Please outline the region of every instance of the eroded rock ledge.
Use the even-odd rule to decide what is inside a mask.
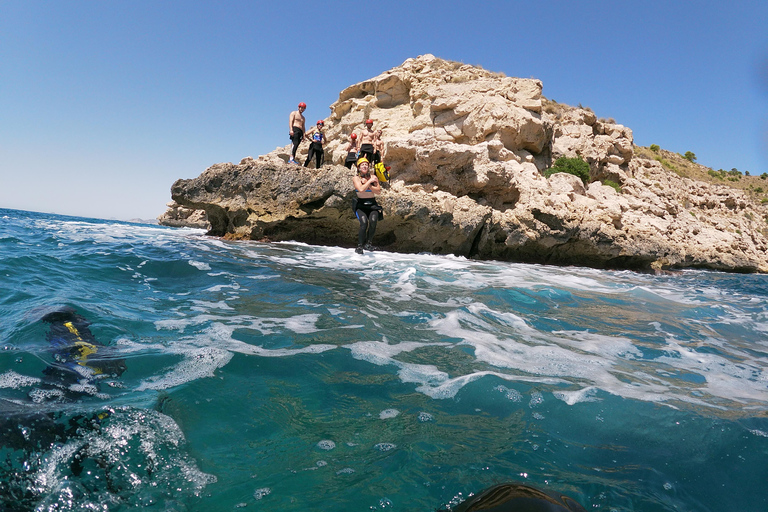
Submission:
[[[294,240],[315,244],[353,247],[358,226],[351,209],[353,173],[341,165],[349,134],[360,129],[364,120],[371,117],[384,132],[386,162],[393,167],[393,180],[378,200],[386,213],[374,241],[382,250],[462,255],[475,258],[616,268],[649,269],[695,267],[744,272],[768,271],[766,209],[741,191],[679,177],[665,170],[658,162],[634,156],[631,129],[596,118],[590,110],[570,108],[554,112],[542,108],[541,81],[509,78],[471,66],[448,62],[427,54],[341,92],[326,121],[326,161],[336,162],[318,171],[287,164],[289,145],[253,160],[213,165],[194,180],[178,180],[171,188],[173,202],[159,222],[179,226],[193,212],[205,211],[212,235],[243,239]],[[582,156],[590,165],[591,182],[587,187],[574,175],[556,174],[547,179],[542,174],[558,156]],[[607,178],[621,185],[621,192],[600,182]]]

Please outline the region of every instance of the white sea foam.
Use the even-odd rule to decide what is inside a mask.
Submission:
[[[401,412],[396,409],[388,409],[381,411],[379,414],[379,418],[383,420],[397,417],[400,413]]]
[[[560,391],[553,393],[555,397],[570,405],[574,405],[578,403],[597,401],[594,395],[596,394],[598,388],[591,386],[575,391]]]
[[[14,371],[10,370],[0,375],[0,388],[13,388],[17,389],[28,386],[34,385],[42,381],[39,378],[26,376],[19,374]]]
[[[188,263],[199,270],[206,271],[211,269],[210,265],[208,263],[191,260],[189,260]]]
[[[429,422],[434,421],[434,417],[430,414],[422,411],[423,412],[419,412],[417,418],[419,422]]]
[[[182,361],[162,375],[154,376],[143,381],[136,389],[140,391],[149,389],[154,390],[168,389],[189,382],[203,378],[213,377],[215,370],[226,365],[232,357],[232,352],[211,347],[204,347],[184,352],[185,357]]]
[[[267,487],[262,488],[258,489],[254,492],[254,499],[259,500],[263,499],[265,497],[270,494],[271,494],[271,489]]]
[[[196,305],[190,309],[197,311],[206,312],[213,309],[224,310],[235,310],[224,301],[213,302],[207,301],[198,300],[194,300],[190,302]]]
[[[319,449],[328,451],[333,450],[336,446],[335,442],[331,440],[322,440],[317,443],[317,446]]]

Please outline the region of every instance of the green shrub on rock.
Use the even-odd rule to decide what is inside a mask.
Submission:
[[[556,173],[563,172],[574,175],[580,178],[585,184],[589,182],[590,176],[590,171],[589,164],[581,158],[576,158],[560,157],[555,162],[552,167],[545,171],[544,176],[549,177]]]
[[[611,187],[619,193],[622,193],[622,189],[621,185],[614,181],[609,179],[606,179],[602,181],[603,185]]]

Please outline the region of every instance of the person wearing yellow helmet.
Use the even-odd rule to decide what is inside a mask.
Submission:
[[[356,250],[357,254],[363,254],[363,249],[373,250],[371,243],[376,230],[377,223],[383,216],[381,207],[376,202],[375,196],[381,193],[381,187],[375,174],[371,172],[369,159],[362,157],[356,161],[357,173],[353,178],[353,182],[356,192],[356,197],[352,207],[359,222],[358,241]]]

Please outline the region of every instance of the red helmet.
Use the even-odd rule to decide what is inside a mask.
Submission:
[[[298,105],[299,108],[306,108],[306,103],[302,102],[301,101]]]
[[[367,125],[368,124],[373,124],[373,120],[371,119],[367,119],[369,120],[366,120],[365,124]]]
[[[319,125],[324,125],[324,121],[322,120],[318,120],[316,124]]]
[[[357,137],[358,136],[354,133],[353,132],[350,136],[351,139],[355,140]]]

